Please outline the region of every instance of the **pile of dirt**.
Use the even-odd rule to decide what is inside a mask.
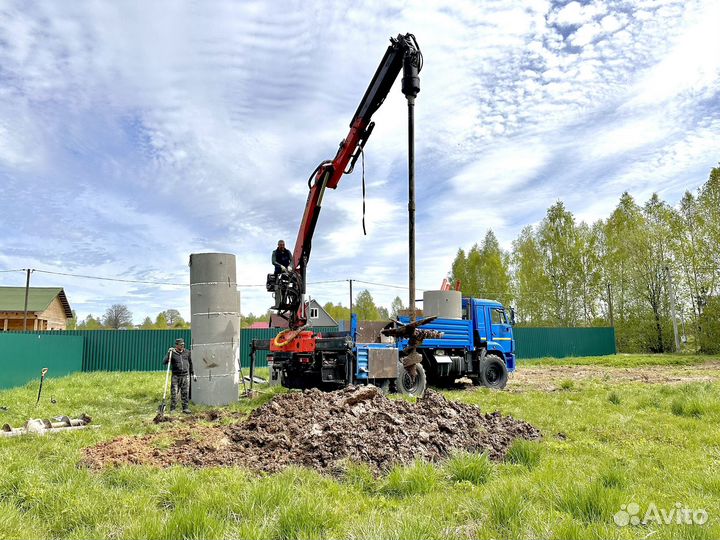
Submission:
[[[532,425],[498,413],[484,414],[476,407],[446,400],[441,394],[429,391],[415,403],[388,399],[374,386],[347,388],[333,392],[315,390],[281,395],[256,410],[244,421],[228,425],[186,425],[139,438],[123,437],[85,450],[85,464],[92,468],[130,463],[166,466],[177,464],[197,466],[237,465],[264,472],[276,472],[294,464],[329,472],[340,471],[344,460],[368,463],[374,470],[386,470],[396,463],[409,463],[415,459],[438,461],[457,450],[486,452],[491,459],[501,460],[514,438],[539,439],[542,434]]]

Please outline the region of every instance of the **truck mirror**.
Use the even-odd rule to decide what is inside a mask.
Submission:
[[[515,316],[515,311],[513,307],[510,307],[510,323],[513,327],[516,323]]]

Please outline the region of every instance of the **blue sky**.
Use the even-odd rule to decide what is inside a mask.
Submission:
[[[343,8],[332,2],[250,2],[0,2],[0,217],[0,271],[22,268],[133,280],[187,284],[189,253],[216,251],[236,253],[239,284],[264,284],[271,251],[279,237],[293,246],[307,193],[306,177],[322,159],[331,159],[392,35],[409,32],[416,34],[426,60],[416,105],[417,261],[419,289],[438,287],[459,247],[468,248],[492,227],[506,248],[525,225],[539,222],[550,204],[561,198],[580,221],[607,217],[625,189],[643,202],[655,191],[674,204],[685,190],[698,188],[720,159],[720,32],[720,4],[716,0],[559,2],[511,0],[500,2],[355,2]],[[407,281],[406,103],[397,83],[374,119],[377,125],[366,147],[367,236],[362,236],[360,167],[325,197],[309,269],[309,282],[352,279],[403,286]],[[137,321],[171,307],[189,317],[189,287],[111,282],[36,272],[32,277],[33,286],[63,286],[78,316],[99,315],[112,303],[127,303]],[[241,287],[243,313],[263,311],[272,303],[263,287]],[[346,283],[312,284],[309,292],[320,301],[347,302]],[[368,286],[378,302],[387,305],[402,289]],[[0,285],[24,285],[22,272],[0,272]]]

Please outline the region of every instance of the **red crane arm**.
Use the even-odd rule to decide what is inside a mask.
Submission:
[[[404,65],[414,66],[414,78],[422,67],[422,55],[413,34],[400,34],[396,39],[391,38],[391,42],[366,91],[350,123],[350,131],[341,143],[334,159],[320,163],[308,181],[310,190],[293,252],[293,263],[296,271],[300,272],[303,277],[303,293],[304,291],[304,269],[310,257],[312,239],[321,207],[323,195],[326,188],[336,189],[343,174],[351,173],[358,158],[375,125],[371,120],[372,116],[383,103]],[[405,79],[403,85],[403,93],[417,91],[418,80],[411,81],[411,87],[406,92]]]
[[[293,263],[296,270],[303,267],[309,259],[312,239],[321,208],[323,195],[326,188],[334,189],[338,186],[343,174],[351,172],[352,168],[346,171],[348,164],[353,160],[353,156],[359,154],[372,129],[367,130],[363,118],[358,118],[351,127],[349,134],[342,142],[335,158],[331,161],[322,162],[315,170],[311,179],[310,189],[303,216],[298,233],[293,254]]]
[[[402,90],[406,97],[413,100],[419,91],[419,72],[422,67],[422,55],[414,35],[410,34],[401,35],[392,39],[350,123],[350,131],[340,144],[334,159],[320,162],[308,180],[309,192],[293,252],[292,272],[276,277],[271,275],[268,279],[268,291],[274,291],[276,302],[275,309],[282,318],[287,319],[290,328],[300,328],[305,322],[302,298],[306,291],[306,269],[310,256],[313,238],[326,188],[336,189],[343,175],[351,173],[374,127],[371,117],[383,103],[400,72],[403,71]]]

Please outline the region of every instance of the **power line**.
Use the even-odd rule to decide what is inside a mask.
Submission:
[[[136,280],[121,278],[115,278],[100,276],[95,276],[42,270],[34,270],[35,272],[79,278],[116,282],[140,284],[160,285],[171,286],[185,287],[189,286],[189,283],[180,283],[156,281],[144,280]],[[264,284],[237,284],[238,287],[264,287]]]
[[[35,269],[34,271],[37,272],[47,274],[89,279],[117,282],[160,285],[179,286],[187,286],[187,283],[177,283],[153,281],[137,280],[118,278],[114,278],[67,273],[42,270]]]
[[[352,280],[358,283],[360,283],[368,285],[384,287],[391,288],[406,290],[410,288],[409,287],[390,284],[379,283],[360,280]]]
[[[97,276],[81,274],[34,269],[33,271],[46,274],[87,279],[125,283],[144,284],[156,285],[177,286],[187,287],[189,283],[181,283],[145,280],[137,280],[115,277]],[[309,285],[337,283],[344,283],[348,280],[341,279],[336,280],[328,280],[308,282]],[[264,287],[267,285],[258,283],[259,284],[237,284],[237,286],[242,288],[259,287]],[[19,269],[17,270],[2,270],[1,272],[24,272],[26,269]]]
[[[33,269],[34,272],[46,274],[78,278],[113,282],[137,284],[160,285],[178,287],[187,287],[189,283],[181,283],[147,280],[139,280],[116,277],[98,276],[65,272],[52,271],[37,269]],[[408,287],[394,284],[382,283],[360,280],[353,280],[354,282],[366,285],[404,290],[408,290]],[[346,283],[349,279],[336,279],[330,280],[311,281],[306,284],[310,285],[316,285]],[[255,288],[264,287],[267,285],[263,283],[251,284],[236,284],[240,288]],[[15,269],[11,270],[0,270],[1,273],[20,272],[25,272],[27,269]],[[484,294],[506,294],[504,293],[493,293],[490,291],[483,291]],[[425,289],[417,289],[420,291]]]
[[[33,269],[34,272],[40,273],[85,279],[136,284],[161,285],[179,287],[185,287],[189,285],[188,283],[181,283],[146,280],[137,280],[115,277],[97,276],[64,272],[51,271],[38,269]],[[403,290],[408,290],[407,286],[353,279],[354,282],[372,286],[389,288]],[[345,283],[349,280],[347,279],[337,279],[333,280],[324,280],[308,282],[307,285],[315,285]],[[265,287],[266,284],[259,283],[255,284],[236,284],[240,288],[256,288]],[[479,294],[492,295],[503,295],[508,293],[508,291],[479,291]],[[0,270],[0,273],[20,272],[24,272],[28,269],[14,269],[10,270]],[[418,289],[418,291],[429,290],[431,289]]]

